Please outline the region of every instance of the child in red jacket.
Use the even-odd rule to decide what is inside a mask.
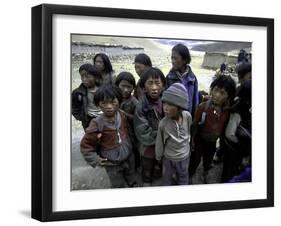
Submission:
[[[192,127],[192,146],[194,150],[191,155],[189,170],[190,176],[194,174],[201,160],[201,157],[203,157],[204,178],[205,183],[207,183],[206,179],[208,171],[211,167],[212,162],[216,149],[216,145],[217,139],[224,135],[225,128],[229,119],[229,114],[230,114],[228,109],[232,102],[235,95],[236,89],[236,85],[232,78],[228,76],[223,75],[213,81],[210,87],[210,100],[206,102],[201,103],[196,110]]]

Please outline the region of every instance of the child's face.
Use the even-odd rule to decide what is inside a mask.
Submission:
[[[84,86],[86,86],[88,88],[94,88],[96,83],[96,80],[94,76],[89,74],[84,70],[83,69],[80,73],[81,80]]]
[[[128,99],[131,95],[132,90],[133,92],[134,86],[126,80],[122,80],[119,84],[119,88],[120,88],[122,92],[122,96],[124,99]]]
[[[151,99],[153,99],[157,100],[160,96],[163,90],[163,84],[160,78],[153,78],[151,77],[147,79],[144,85],[144,90]]]
[[[143,73],[147,67],[143,64],[139,63],[135,63],[135,70],[136,72],[139,76],[140,77]]]
[[[106,117],[114,117],[119,108],[119,102],[117,98],[113,98],[115,99],[104,99],[104,100],[99,102],[99,106]]]
[[[163,110],[165,114],[165,116],[167,116],[169,118],[173,119],[177,119],[179,116],[180,111],[179,110],[177,106],[170,104],[165,102],[164,104],[163,102]]]
[[[103,60],[100,56],[97,56],[94,63],[98,70],[101,71],[101,72],[105,70],[105,66]]]
[[[211,92],[210,93],[212,102],[217,106],[221,106],[226,103],[226,102],[228,98],[228,94],[224,88],[220,88],[216,86],[211,90]]]
[[[186,62],[186,61],[182,59],[181,55],[179,55],[179,53],[175,51],[172,51],[171,62],[172,60],[172,65],[174,70],[179,70],[183,68],[184,66],[185,68]]]

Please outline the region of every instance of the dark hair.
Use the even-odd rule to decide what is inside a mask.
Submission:
[[[143,53],[138,54],[135,58],[134,63],[138,63],[142,64],[146,66],[152,67],[152,63],[150,58],[147,54]]]
[[[146,81],[150,78],[156,79],[160,78],[161,82],[162,81],[164,87],[166,82],[165,80],[165,77],[161,70],[157,68],[154,67],[150,67],[152,68],[147,69],[140,78],[140,83],[139,83],[141,88],[144,88],[144,85]]]
[[[99,78],[100,80],[102,77],[101,72],[95,67],[97,66],[92,65],[87,72],[88,72],[88,74],[92,75]]]
[[[174,51],[178,53],[182,58],[184,60],[186,60],[187,64],[190,64],[191,60],[191,56],[188,48],[184,45],[179,43],[180,44],[175,45],[172,49],[172,51]]]
[[[119,105],[122,101],[122,93],[119,87],[113,85],[105,84],[107,85],[102,85],[96,92],[94,96],[94,102],[96,106],[99,106],[99,102],[104,100],[107,99],[113,99],[117,98],[119,102]]]
[[[231,104],[232,104],[234,98],[236,93],[236,84],[233,79],[229,76],[225,75],[222,75],[220,76],[212,82],[210,86],[211,90],[215,87],[222,88],[227,92],[228,96],[228,98]]]
[[[84,70],[87,72],[89,71],[89,69],[94,65],[87,63],[82,65],[81,65],[79,69],[79,73]]]
[[[131,84],[135,89],[136,84],[134,76],[129,72],[122,72],[116,77],[115,84],[116,86],[120,86],[119,85],[122,80],[125,80]]]
[[[239,63],[236,67],[236,71],[238,75],[239,78],[243,78],[247,73],[252,71],[252,67],[251,63],[246,62],[243,62]]]
[[[96,59],[99,55],[102,59],[104,64],[105,69],[104,69],[106,73],[111,73],[113,70],[112,65],[110,61],[108,56],[106,54],[102,53],[98,53],[98,55],[97,53],[93,59],[93,63],[95,64]]]
[[[80,66],[79,71],[79,73],[84,70],[90,75],[91,75],[96,78],[95,83],[95,85],[100,86],[100,81],[102,77],[101,73],[94,65],[90,64],[82,64],[84,65]]]

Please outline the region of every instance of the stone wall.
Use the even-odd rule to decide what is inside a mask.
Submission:
[[[98,53],[105,53],[110,57],[126,56],[132,55],[134,56],[145,51],[144,50],[143,48],[132,47],[128,47],[120,45],[96,45],[90,44],[92,45],[82,44],[72,43],[72,55],[77,57],[82,56],[93,56]]]
[[[203,68],[214,69],[214,70],[221,67],[219,66],[223,63],[232,64],[236,64],[237,62],[237,56],[233,55],[228,55],[224,53],[205,53],[204,58],[202,65]]]

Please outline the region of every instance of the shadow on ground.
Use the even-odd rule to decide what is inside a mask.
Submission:
[[[110,188],[110,182],[106,172],[103,167],[96,167],[94,168],[87,164],[82,155],[79,148],[80,142],[78,139],[74,139],[72,145],[72,190],[98,189]],[[209,172],[206,178],[206,182],[209,184],[220,183],[220,181],[222,170],[222,163],[218,164],[214,164],[212,168]],[[204,184],[205,182],[203,176],[203,167],[201,162],[195,174],[191,179],[191,184]],[[153,182],[152,186],[161,186],[161,178]],[[141,176],[140,172],[137,172],[137,183],[142,184]]]

